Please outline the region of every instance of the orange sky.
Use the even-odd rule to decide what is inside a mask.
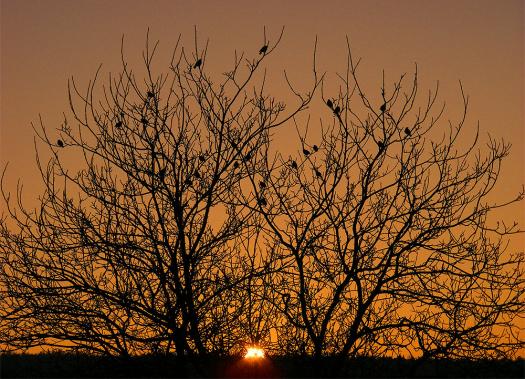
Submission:
[[[284,38],[276,53],[265,63],[273,75],[281,81],[284,68],[300,88],[307,89],[310,82],[312,48],[316,35],[319,42],[318,54],[320,71],[326,71],[328,83],[335,83],[335,72],[344,70],[346,61],[345,36],[350,36],[354,55],[362,57],[361,71],[364,84],[378,92],[383,68],[390,83],[404,72],[411,73],[417,61],[421,80],[421,95],[440,81],[442,101],[446,101],[448,107],[442,122],[445,128],[447,119],[457,120],[460,115],[459,79],[471,99],[467,129],[473,134],[478,119],[483,139],[489,134],[512,142],[513,148],[505,164],[494,198],[504,200],[516,195],[525,181],[524,155],[524,2],[520,0],[439,0],[315,1],[237,0],[233,1],[123,0],[1,0],[0,169],[9,162],[6,186],[13,191],[20,177],[25,188],[25,199],[32,204],[39,194],[31,122],[38,123],[39,113],[50,130],[60,125],[63,112],[68,112],[67,79],[73,75],[82,88],[92,77],[100,63],[104,63],[102,79],[106,79],[108,71],[119,71],[121,35],[125,35],[127,56],[132,63],[139,60],[148,26],[152,39],[160,39],[159,68],[167,72],[170,53],[178,35],[182,34],[185,47],[192,48],[194,24],[203,42],[210,37],[208,67],[219,74],[229,68],[235,49],[255,55],[263,41],[262,33],[264,25],[272,42],[282,27],[286,27]],[[525,229],[524,202],[497,215],[510,222],[516,220]],[[510,248],[522,251],[525,239],[523,234],[512,239]],[[283,131],[279,138],[295,137],[293,127]],[[312,119],[320,119],[313,106]],[[0,201],[0,215],[6,207]]]
[[[421,79],[421,95],[439,79],[442,100],[447,101],[448,110],[444,119],[456,120],[459,115],[459,78],[470,96],[469,129],[473,131],[478,119],[483,137],[489,133],[513,142],[512,153],[505,165],[496,197],[504,199],[515,195],[524,182],[524,7],[522,1],[507,0],[502,2],[474,0],[426,1],[245,1],[184,1],[86,0],[80,1],[58,0],[1,0],[1,78],[0,163],[3,168],[8,161],[7,188],[14,188],[17,178],[22,177],[28,202],[36,197],[37,180],[31,122],[37,122],[40,113],[49,129],[60,124],[62,112],[68,112],[66,88],[67,78],[73,76],[84,87],[101,62],[105,73],[118,70],[121,35],[125,35],[129,61],[137,61],[144,44],[146,30],[150,26],[152,38],[160,40],[159,68],[167,70],[168,58],[178,35],[182,34],[186,46],[190,48],[193,41],[193,29],[196,24],[202,39],[211,38],[208,67],[220,73],[227,69],[235,49],[254,54],[261,45],[263,26],[267,28],[270,39],[275,38],[282,26],[286,27],[284,39],[280,47],[267,63],[272,75],[281,80],[284,68],[299,86],[309,84],[313,42],[317,35],[319,40],[318,56],[320,69],[328,72],[328,80],[335,84],[335,72],[343,70],[345,63],[345,35],[350,36],[354,54],[364,58],[361,68],[363,80],[377,92],[382,68],[392,82],[400,73],[412,71],[414,62],[418,63]],[[505,211],[505,217],[525,224],[523,207],[517,206]],[[513,241],[514,248],[523,249],[522,236]],[[294,133],[293,127],[283,133]],[[313,120],[320,119],[314,112]]]
[[[210,37],[209,68],[220,73],[226,71],[236,48],[255,55],[262,42],[263,25],[267,28],[269,39],[275,38],[283,24],[286,28],[282,44],[266,64],[276,78],[281,78],[285,68],[297,85],[306,89],[310,81],[312,48],[316,35],[319,41],[318,57],[321,71],[328,72],[328,81],[335,82],[335,72],[345,68],[345,35],[350,37],[355,55],[363,58],[361,69],[363,81],[377,92],[383,67],[390,82],[403,72],[411,73],[417,61],[421,78],[422,95],[440,79],[442,101],[446,101],[448,108],[443,121],[458,119],[460,97],[458,79],[462,80],[466,92],[470,95],[469,130],[473,132],[478,119],[483,139],[488,133],[513,143],[513,149],[505,164],[495,198],[506,199],[516,195],[524,181],[524,1],[443,0],[439,1],[274,1],[188,1],[82,0],[1,0],[0,164],[2,169],[8,161],[7,187],[13,189],[19,176],[25,185],[25,197],[30,202],[36,198],[38,188],[31,122],[37,122],[39,113],[50,130],[61,123],[62,113],[68,111],[67,78],[74,76],[83,88],[101,62],[105,73],[119,69],[120,38],[125,35],[127,53],[131,63],[139,59],[147,28],[151,29],[151,38],[160,40],[159,68],[166,71],[172,47],[180,33],[187,48],[192,46],[194,24],[203,42]],[[507,210],[501,217],[525,225],[523,203]],[[523,250],[524,238],[520,236],[512,240],[512,248]],[[293,127],[283,132],[293,135]],[[319,120],[312,107],[313,119]]]

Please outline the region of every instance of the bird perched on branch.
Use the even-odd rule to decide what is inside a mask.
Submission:
[[[383,150],[384,146],[384,143],[381,141],[377,141],[377,144],[379,148],[379,150]]]
[[[404,133],[408,136],[412,135],[411,134],[411,131],[408,127],[404,129]]]
[[[341,111],[341,108],[339,106],[335,106],[337,107],[334,109],[334,114],[339,115]]]
[[[154,97],[154,93],[150,91],[147,92],[147,97],[149,98],[153,98]]]
[[[268,46],[269,45],[264,45],[264,47],[263,45],[259,51],[259,54],[265,54],[267,52]]]
[[[303,148],[303,152],[305,156],[308,156],[310,153],[310,151],[305,148]]]
[[[332,110],[333,108],[333,101],[332,103],[331,99],[328,99],[326,102],[327,106],[331,108]]]
[[[200,67],[202,63],[202,59],[199,58],[195,63],[193,67],[194,68],[198,68]]]
[[[317,152],[319,149],[317,145],[315,144],[314,143],[313,148],[314,152]]]
[[[259,184],[260,188],[265,188],[266,187],[266,183],[264,181],[260,181]]]
[[[380,108],[380,110],[383,114],[386,110],[386,103],[383,103]]]
[[[60,147],[64,147],[64,144],[62,140],[60,139],[57,140],[57,145]]]
[[[116,128],[120,128],[122,125],[122,121],[117,121],[115,125]]]
[[[291,163],[291,167],[295,169],[299,168],[298,167],[297,163],[294,159]]]
[[[265,198],[264,197],[260,197],[258,200],[258,204],[262,206],[266,206],[267,204],[267,202]]]

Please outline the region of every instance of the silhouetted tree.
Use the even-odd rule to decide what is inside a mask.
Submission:
[[[265,93],[261,64],[280,42],[269,44],[265,44],[254,58],[235,57],[233,68],[217,81],[208,74],[207,46],[188,55],[177,43],[169,74],[155,75],[151,66],[157,43],[144,51],[145,81],[137,80],[122,54],[122,72],[110,78],[108,87],[97,88],[98,74],[84,93],[71,80],[69,89],[72,120],[66,118],[56,136],[40,123],[37,133],[52,155],[46,167],[37,159],[45,189],[35,210],[24,208],[19,191],[14,201],[2,185],[7,210],[0,225],[0,343],[9,350],[44,345],[111,354],[174,352],[178,355],[237,352],[247,343],[259,343],[281,353],[348,356],[412,354],[427,357],[471,357],[509,355],[522,345],[516,320],[524,309],[523,253],[514,254],[505,250],[506,236],[518,232],[516,225],[490,227],[492,210],[523,199],[523,192],[515,199],[497,205],[488,201],[510,146],[490,138],[485,152],[480,151],[477,135],[469,146],[462,148],[468,100],[463,94],[464,118],[442,130],[442,108],[435,110],[437,88],[422,106],[417,105],[418,73],[406,90],[403,76],[391,87],[382,85],[380,97],[366,94],[358,81],[356,65],[348,47],[348,64],[339,95],[317,98],[322,118],[320,136],[311,137],[300,124],[299,114],[307,109],[324,77],[318,77],[314,58],[313,83],[306,93],[298,91],[287,81],[296,104],[290,109]],[[292,121],[300,134],[295,157],[277,153],[271,137],[274,129]]]
[[[188,57],[177,41],[169,74],[156,75],[152,71],[152,62],[157,46],[147,43],[144,53],[145,80],[137,79],[122,54],[122,70],[99,92],[97,76],[82,93],[72,79],[69,84],[70,105],[74,121],[64,119],[56,149],[49,131],[42,123],[36,133],[50,150],[52,156],[46,167],[39,164],[45,189],[37,209],[31,210],[11,201],[9,194],[3,190],[8,212],[2,221],[0,230],[1,278],[0,343],[15,349],[43,345],[122,355],[156,352],[174,352],[179,355],[240,350],[245,342],[259,338],[251,325],[261,293],[252,291],[255,286],[269,292],[267,258],[257,250],[242,249],[259,233],[252,207],[237,202],[243,180],[259,171],[253,159],[269,138],[271,130],[306,108],[313,93],[303,97],[289,110],[255,84],[262,61],[272,52],[280,39],[254,58],[236,56],[233,68],[216,84],[201,65],[207,50],[199,50],[196,41],[194,56]],[[74,155],[82,168],[67,168]]]
[[[505,236],[518,232],[516,224],[492,226],[488,220],[492,210],[523,199],[523,191],[513,200],[499,204],[492,204],[488,198],[499,176],[501,162],[508,154],[510,145],[490,138],[484,152],[479,147],[477,132],[470,144],[462,148],[468,100],[463,93],[463,117],[457,124],[443,125],[441,118],[444,108],[435,110],[437,88],[420,107],[416,102],[418,84],[417,67],[411,84],[405,88],[404,75],[390,87],[382,86],[380,99],[365,93],[358,79],[357,66],[348,48],[348,68],[341,77],[343,90],[335,102],[344,110],[329,125],[321,124],[322,135],[313,154],[301,154],[291,158],[258,158],[266,167],[252,174],[254,182],[262,174],[267,184],[264,195],[268,206],[257,208],[264,219],[268,247],[280,261],[272,282],[275,290],[272,303],[279,308],[280,317],[275,322],[282,350],[299,353],[352,355],[411,355],[427,357],[473,357],[510,355],[524,344],[519,336],[518,316],[524,309],[524,255],[506,251]],[[299,132],[300,146],[307,145],[311,136]],[[326,103],[330,109],[334,105],[329,98]]]

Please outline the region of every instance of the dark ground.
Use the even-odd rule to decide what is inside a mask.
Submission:
[[[398,359],[361,358],[341,360],[330,358],[315,359],[310,357],[273,357],[260,360],[249,360],[238,357],[205,357],[183,358],[160,356],[148,356],[129,358],[105,357],[58,353],[27,355],[4,354],[0,356],[0,378],[182,378],[186,377],[195,378],[223,377],[228,378],[260,378],[264,377],[281,378],[333,378],[337,377],[358,378],[404,378],[409,377],[432,378],[446,378],[469,377],[490,378],[494,377],[509,378],[523,378],[525,374],[525,360],[485,360],[479,361],[457,360],[437,360],[421,361]]]

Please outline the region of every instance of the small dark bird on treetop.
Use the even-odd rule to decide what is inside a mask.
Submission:
[[[322,176],[321,172],[316,169],[315,172],[315,173],[318,178],[322,178]]]
[[[60,147],[64,147],[64,144],[62,140],[60,139],[57,140],[57,145]]]
[[[258,200],[258,204],[262,206],[266,206],[267,204],[267,202],[265,198],[264,197],[260,197]]]
[[[411,131],[408,127],[404,129],[404,133],[409,136],[411,135]]]
[[[259,54],[265,54],[267,52],[268,46],[269,45],[264,45],[264,47],[263,45],[259,51]]]
[[[295,169],[299,168],[298,167],[297,163],[295,163],[297,162],[293,160],[291,163],[291,167]]]
[[[314,144],[313,147],[313,149],[316,153],[319,149],[318,146]]]
[[[205,157],[202,155],[199,156],[199,161],[202,162],[206,161],[205,160]]]
[[[336,106],[335,110],[334,108],[334,112],[336,115],[340,115],[339,114],[341,110],[342,109],[338,106]]]
[[[147,124],[147,119],[144,117],[141,118],[141,123],[145,125]]]
[[[119,122],[116,122],[115,126],[116,128],[120,128],[122,126],[122,122],[121,121],[117,121]]]
[[[262,188],[265,188],[266,187],[266,183],[264,181],[260,181],[259,185],[261,189]]]
[[[380,150],[382,150],[384,147],[384,143],[381,141],[377,141],[377,144]]]
[[[202,62],[202,59],[199,58],[195,63],[193,67],[193,68],[197,68],[201,66]]]
[[[304,155],[308,156],[310,153],[310,151],[304,148],[303,147],[303,151]]]
[[[154,93],[150,91],[147,92],[147,97],[150,98],[154,97]]]
[[[386,111],[386,103],[382,104],[380,108],[381,112],[385,113],[384,112]]]
[[[233,168],[238,168],[239,167],[239,163],[238,162],[234,162],[233,164]]]
[[[333,103],[329,98],[326,102],[327,106],[331,108],[333,108]]]

